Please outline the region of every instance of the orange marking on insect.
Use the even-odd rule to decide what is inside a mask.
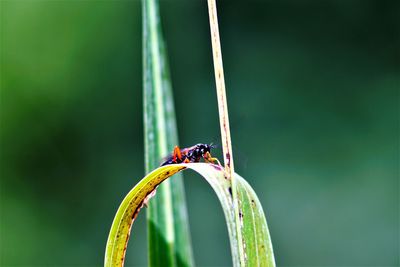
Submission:
[[[180,148],[177,146],[174,147],[173,156],[173,161],[176,162],[177,162],[177,159],[182,160],[182,156]]]

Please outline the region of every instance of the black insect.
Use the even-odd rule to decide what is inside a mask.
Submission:
[[[210,151],[213,148],[215,148],[215,146],[211,144],[210,145],[201,143],[190,147],[181,149],[176,145],[172,154],[166,158],[165,162],[160,165],[162,166],[170,164],[186,163],[199,162],[203,158],[205,162],[209,163],[213,163],[217,162],[220,166],[219,160],[211,156]]]

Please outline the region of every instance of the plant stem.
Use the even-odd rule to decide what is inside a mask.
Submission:
[[[223,151],[224,157],[225,169],[230,178],[233,178],[234,168],[232,153],[230,130],[228,112],[225,88],[225,84],[224,77],[222,57],[218,25],[217,12],[216,7],[215,0],[208,0],[208,5],[210,25],[213,54],[215,78],[216,84],[216,88],[218,100],[218,105],[220,121],[220,125],[222,144]]]
[[[219,32],[217,13],[216,2],[215,0],[208,0],[208,8],[211,36],[213,55],[214,69],[219,113],[222,144],[226,176],[231,182],[234,211],[236,226],[236,232],[238,243],[236,249],[239,250],[240,263],[241,267],[245,265],[245,253],[242,244],[243,240],[242,235],[240,217],[237,188],[234,173],[234,165],[232,151],[231,139],[229,121],[227,102],[225,86],[223,66]]]

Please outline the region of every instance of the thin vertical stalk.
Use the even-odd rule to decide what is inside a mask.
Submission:
[[[213,55],[214,69],[217,95],[218,99],[218,105],[220,121],[220,125],[222,144],[223,151],[224,157],[225,169],[229,177],[233,178],[234,168],[230,131],[228,111],[225,87],[224,73],[223,69],[222,54],[221,50],[217,14],[215,0],[208,0],[208,6],[211,36]]]
[[[237,243],[237,248],[239,251],[240,265],[245,266],[245,254],[243,246],[243,241],[241,228],[238,192],[234,174],[234,165],[232,151],[231,139],[229,121],[227,102],[223,66],[220,40],[217,13],[216,0],[208,0],[208,8],[213,56],[215,78],[220,122],[221,135],[225,166],[225,170],[227,177],[231,182],[236,227]]]

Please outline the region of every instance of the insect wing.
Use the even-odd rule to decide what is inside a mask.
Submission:
[[[161,162],[162,162],[160,166],[162,166],[175,163],[173,160],[173,155],[169,155],[167,156],[163,158],[162,158]]]

